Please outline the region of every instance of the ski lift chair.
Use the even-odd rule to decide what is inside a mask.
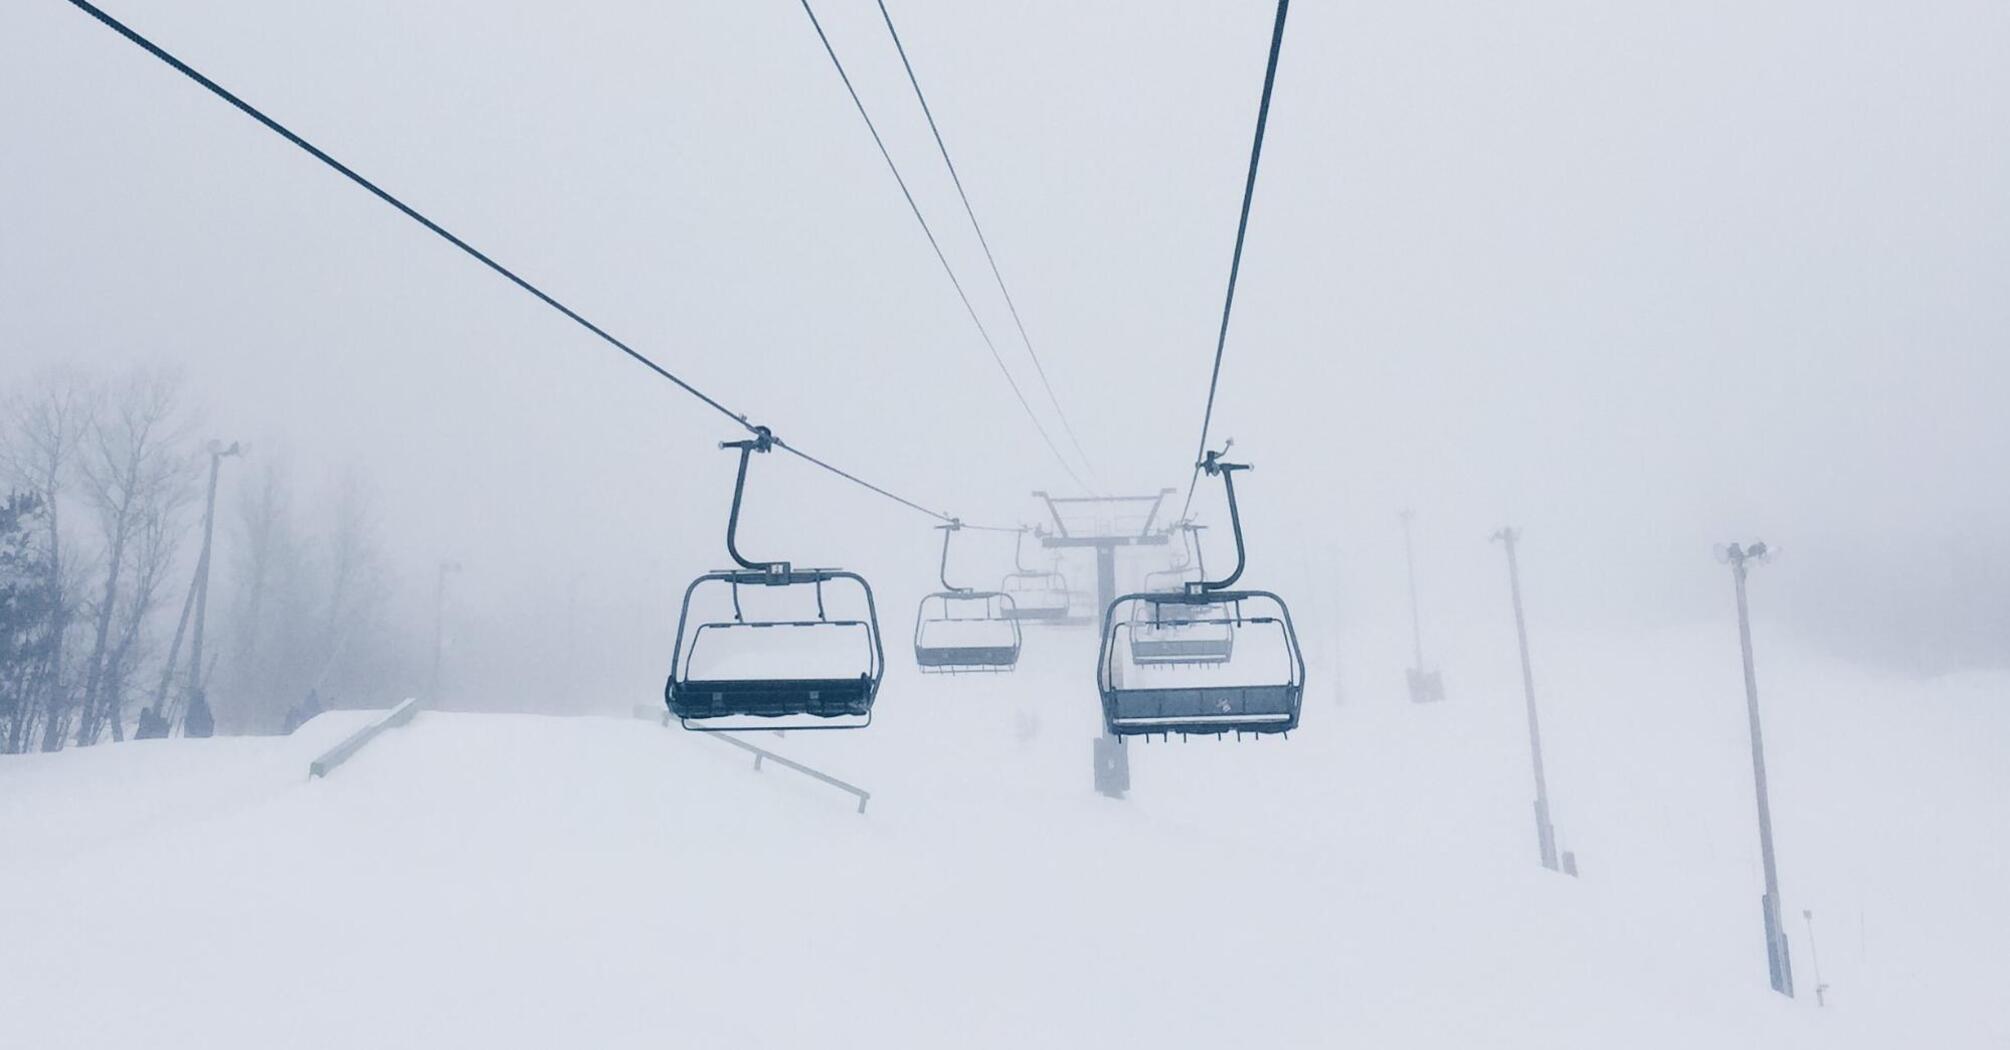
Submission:
[[[946,577],[950,537],[963,526],[958,521],[943,525],[943,550],[939,574],[944,590],[925,596],[918,607],[914,635],[914,650],[917,664],[924,673],[1009,672],[1015,668],[1021,651],[1022,635],[1014,597],[1001,591],[980,591],[951,585]]]
[[[1223,608],[1216,604],[1193,605],[1183,602],[1146,601],[1146,615],[1129,619],[1129,657],[1140,664],[1190,665],[1223,663],[1232,657],[1236,631]],[[1146,574],[1145,589],[1148,594],[1184,594],[1188,586],[1205,580],[1204,556],[1198,542],[1199,526],[1187,521],[1178,524],[1185,536],[1183,553],[1172,567]]]
[[[1177,530],[1183,535],[1181,549],[1175,554],[1167,568],[1145,573],[1142,590],[1151,593],[1179,593],[1184,591],[1187,583],[1199,581],[1205,578],[1204,560],[1198,557],[1197,534],[1202,527],[1187,519],[1168,526],[1168,531]]]
[[[1054,623],[1067,621],[1073,604],[1073,598],[1066,577],[1057,570],[1043,571],[1028,569],[1023,562],[1023,542],[1027,530],[1021,529],[1015,549],[1015,571],[1003,578],[999,591],[1012,600],[1003,611],[1005,618],[1021,622]]]
[[[691,582],[684,595],[664,699],[670,711],[689,730],[862,728],[870,724],[873,705],[884,673],[884,655],[872,590],[863,576],[839,569],[793,567],[787,562],[753,562],[740,555],[735,541],[751,454],[769,452],[775,442],[767,428],[756,428],[756,438],[721,445],[739,450],[740,458],[726,537],[727,551],[739,568],[710,571]],[[851,593],[851,616],[832,616],[827,599]],[[746,598],[797,611],[784,614],[751,614]],[[730,616],[725,616],[723,599],[730,599]],[[814,618],[806,615],[813,598]]]
[[[1270,591],[1233,589],[1247,561],[1231,477],[1247,465],[1221,462],[1219,453],[1209,452],[1200,466],[1210,475],[1224,479],[1238,557],[1236,569],[1222,580],[1187,581],[1180,593],[1133,593],[1116,598],[1105,613],[1097,679],[1107,731],[1118,736],[1259,734],[1287,733],[1298,726],[1307,669],[1287,605]],[[1204,666],[1160,660],[1138,657],[1137,642],[1168,623],[1219,630],[1232,639],[1229,655]]]

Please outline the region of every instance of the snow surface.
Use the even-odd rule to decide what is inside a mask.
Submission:
[[[0,977],[9,1046],[760,1046],[1993,1047],[2010,1043],[2008,780],[2001,762],[2010,678],[1888,679],[1784,652],[1762,664],[1782,876],[1801,998],[1787,1001],[1766,988],[1749,768],[1734,642],[1714,627],[1630,641],[1548,637],[1537,652],[1556,826],[1584,868],[1576,881],[1541,870],[1535,860],[1523,718],[1511,646],[1475,646],[1446,667],[1448,702],[1419,708],[1401,701],[1401,672],[1361,674],[1319,657],[1303,729],[1285,741],[1132,744],[1132,797],[1116,802],[1091,793],[1093,640],[1080,633],[1031,632],[1016,675],[923,679],[897,658],[871,730],[747,738],[872,790],[871,808],[715,741],[636,719],[426,713],[381,737],[325,780],[307,780],[306,763],[369,716],[324,714],[291,738],[154,741],[0,760]],[[1819,1009],[1801,909],[1812,907],[1830,1005]]]

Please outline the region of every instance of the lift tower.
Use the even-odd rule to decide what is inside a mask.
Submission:
[[[1093,549],[1097,555],[1097,603],[1092,621],[1100,630],[1101,620],[1117,597],[1116,553],[1119,548],[1169,545],[1171,530],[1155,527],[1165,498],[1177,491],[1167,487],[1150,496],[1054,497],[1041,490],[1032,494],[1046,503],[1054,530],[1039,532],[1040,541],[1048,550]],[[1122,739],[1106,731],[1094,743],[1095,785],[1100,793],[1120,800],[1129,786],[1128,756]]]
[[[1095,623],[1100,624],[1102,615],[1117,596],[1115,569],[1116,550],[1126,547],[1167,545],[1171,539],[1169,530],[1154,528],[1165,497],[1177,491],[1168,487],[1150,496],[1054,497],[1041,490],[1032,494],[1046,503],[1055,529],[1039,534],[1042,545],[1050,549],[1094,549],[1097,563],[1097,599]]]

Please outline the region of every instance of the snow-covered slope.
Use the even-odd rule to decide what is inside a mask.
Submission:
[[[639,720],[423,713],[321,782],[305,779],[307,758],[354,727],[354,716],[324,715],[291,739],[152,742],[0,761],[0,985],[27,1008],[7,1011],[12,1045],[409,1046],[817,1046],[1264,1045],[1616,1047],[1995,1047],[2010,1039],[2004,996],[2006,773],[1992,765],[2005,725],[2002,679],[1896,683],[1783,659],[1767,679],[1782,863],[1803,997],[1789,1002],[1766,989],[1737,668],[1687,681],[1642,671],[1722,664],[1716,635],[1672,633],[1629,651],[1577,643],[1543,682],[1558,827],[1585,870],[1569,880],[1535,864],[1519,696],[1470,684],[1517,679],[1483,646],[1447,668],[1450,702],[1414,709],[1387,683],[1327,672],[1290,741],[1133,744],[1133,797],[1119,803],[1091,793],[1087,639],[1038,634],[1018,676],[946,680],[896,673],[871,731],[752,738],[872,790],[864,817],[848,797],[716,742]],[[1813,908],[1831,1006],[1816,1009],[1800,908]]]

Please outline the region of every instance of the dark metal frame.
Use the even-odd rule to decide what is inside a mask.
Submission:
[[[870,726],[874,701],[884,675],[885,661],[873,592],[867,580],[852,571],[823,568],[794,568],[787,562],[755,562],[744,557],[737,548],[737,531],[751,455],[770,451],[774,441],[767,428],[756,428],[756,438],[721,444],[721,448],[738,449],[740,457],[726,535],[727,551],[739,568],[709,572],[693,580],[684,593],[670,671],[664,688],[665,705],[686,730],[715,732],[754,729],[850,729]],[[862,628],[867,638],[867,668],[856,679],[691,679],[690,666],[700,640],[706,630],[757,629],[777,627]],[[813,620],[747,620],[739,602],[740,586],[781,588],[811,586],[816,590],[817,618]],[[701,587],[718,584],[730,586],[734,613],[733,621],[708,621],[691,628],[692,597]],[[840,582],[855,584],[865,598],[866,619],[831,620],[825,612],[824,585]],[[763,718],[760,725],[713,725],[714,720]],[[768,720],[782,718],[814,719],[782,726]]]
[[[1092,549],[1096,557],[1094,610],[1104,608],[1116,597],[1116,553],[1121,548],[1144,546],[1164,546],[1170,542],[1169,530],[1154,528],[1165,499],[1176,490],[1162,489],[1157,494],[1146,496],[1054,497],[1041,490],[1032,494],[1046,502],[1056,532],[1038,532],[1041,544],[1049,550]],[[1136,533],[1112,531],[1085,535],[1070,532],[1060,507],[1080,504],[1150,504]],[[1093,616],[1078,619],[1070,617],[1046,622],[1093,626],[1096,622]]]
[[[1182,592],[1190,574],[1197,579],[1204,579],[1206,574],[1204,556],[1198,544],[1198,532],[1205,527],[1186,520],[1171,525],[1167,531],[1179,531],[1182,535],[1181,548],[1169,568],[1147,572],[1144,578],[1144,590],[1148,592]],[[1158,580],[1169,581],[1163,585],[1153,582]]]
[[[1015,669],[1021,652],[1023,637],[1013,598],[1001,591],[981,591],[952,584],[946,577],[951,536],[962,529],[959,520],[937,527],[944,533],[939,576],[944,590],[923,597],[917,608],[913,645],[917,666],[925,673],[1005,673]],[[929,645],[925,643],[926,626],[931,623],[980,622],[1000,623],[1010,630],[1010,646]],[[958,617],[954,613],[955,606],[981,604],[981,615]],[[928,614],[932,605],[940,610],[940,615],[932,617]]]
[[[1163,603],[1153,601],[1150,618],[1133,618],[1128,621],[1129,652],[1134,663],[1153,665],[1208,665],[1226,662],[1232,658],[1236,628],[1231,621],[1220,619],[1215,607],[1200,607],[1189,610],[1186,616],[1166,617]],[[1145,590],[1149,593],[1181,593],[1194,581],[1186,578],[1190,572],[1199,580],[1206,580],[1205,554],[1198,542],[1198,532],[1202,527],[1187,520],[1172,527],[1184,533],[1182,559],[1172,568],[1149,573],[1145,576]],[[1211,624],[1221,624],[1224,629],[1217,634],[1180,637],[1140,637],[1140,627],[1150,632],[1205,626]],[[1153,580],[1169,578],[1172,586],[1154,586]]]
[[[1219,452],[1208,452],[1200,466],[1208,475],[1223,478],[1236,546],[1236,568],[1220,580],[1188,581],[1181,593],[1132,593],[1114,599],[1105,611],[1097,680],[1107,731],[1118,736],[1225,735],[1288,733],[1299,724],[1306,673],[1305,661],[1288,606],[1273,591],[1232,589],[1246,567],[1246,550],[1232,476],[1249,466],[1221,461]],[[1146,623],[1224,623],[1232,632],[1253,625],[1276,625],[1286,644],[1288,664],[1283,682],[1254,685],[1192,685],[1168,687],[1126,687],[1119,679],[1116,661],[1119,628],[1134,630],[1139,619],[1135,613],[1119,616],[1120,610],[1151,606]],[[1255,600],[1275,607],[1275,615],[1245,615],[1242,604]],[[1193,609],[1193,615],[1167,620],[1162,609]],[[1214,616],[1205,615],[1210,608],[1223,611]],[[1130,663],[1140,666],[1133,652]]]
[[[1177,490],[1166,488],[1153,495],[1092,497],[1054,497],[1042,490],[1031,493],[1045,502],[1055,526],[1055,532],[1041,534],[1042,544],[1049,548],[1084,547],[1106,547],[1114,545],[1165,545],[1168,541],[1167,530],[1154,530],[1153,525],[1166,497]],[[1144,522],[1137,533],[1086,536],[1073,534],[1069,531],[1060,511],[1061,504],[1151,503]]]
[[[1046,571],[1028,569],[1023,563],[1023,541],[1029,530],[1039,536],[1039,530],[1021,529],[1015,544],[1015,571],[1007,575],[1001,582],[999,592],[1012,598],[1014,603],[1007,615],[1014,620],[1037,624],[1060,625],[1078,622],[1070,615],[1074,606],[1073,595],[1065,575],[1056,570]],[[1020,604],[1018,599],[1023,595],[1043,592],[1060,595],[1063,600],[1059,605],[1034,605]],[[1051,586],[1014,589],[1011,585],[1014,580],[1028,580],[1051,581]]]
[[[1248,590],[1175,595],[1127,594],[1113,603],[1107,617],[1098,667],[1098,683],[1107,731],[1120,736],[1257,734],[1288,733],[1299,725],[1306,670],[1303,655],[1288,607],[1278,595],[1270,591]],[[1274,624],[1284,639],[1289,662],[1283,681],[1254,684],[1197,684],[1157,687],[1126,686],[1118,680],[1116,655],[1119,628],[1137,622],[1136,615],[1120,615],[1120,609],[1153,606],[1152,617],[1162,616],[1160,605],[1211,606],[1225,610],[1221,616],[1195,616],[1178,622],[1225,624],[1233,631]],[[1252,614],[1244,611],[1244,602],[1264,602],[1274,607],[1275,614]],[[1146,666],[1133,658],[1132,665]]]

